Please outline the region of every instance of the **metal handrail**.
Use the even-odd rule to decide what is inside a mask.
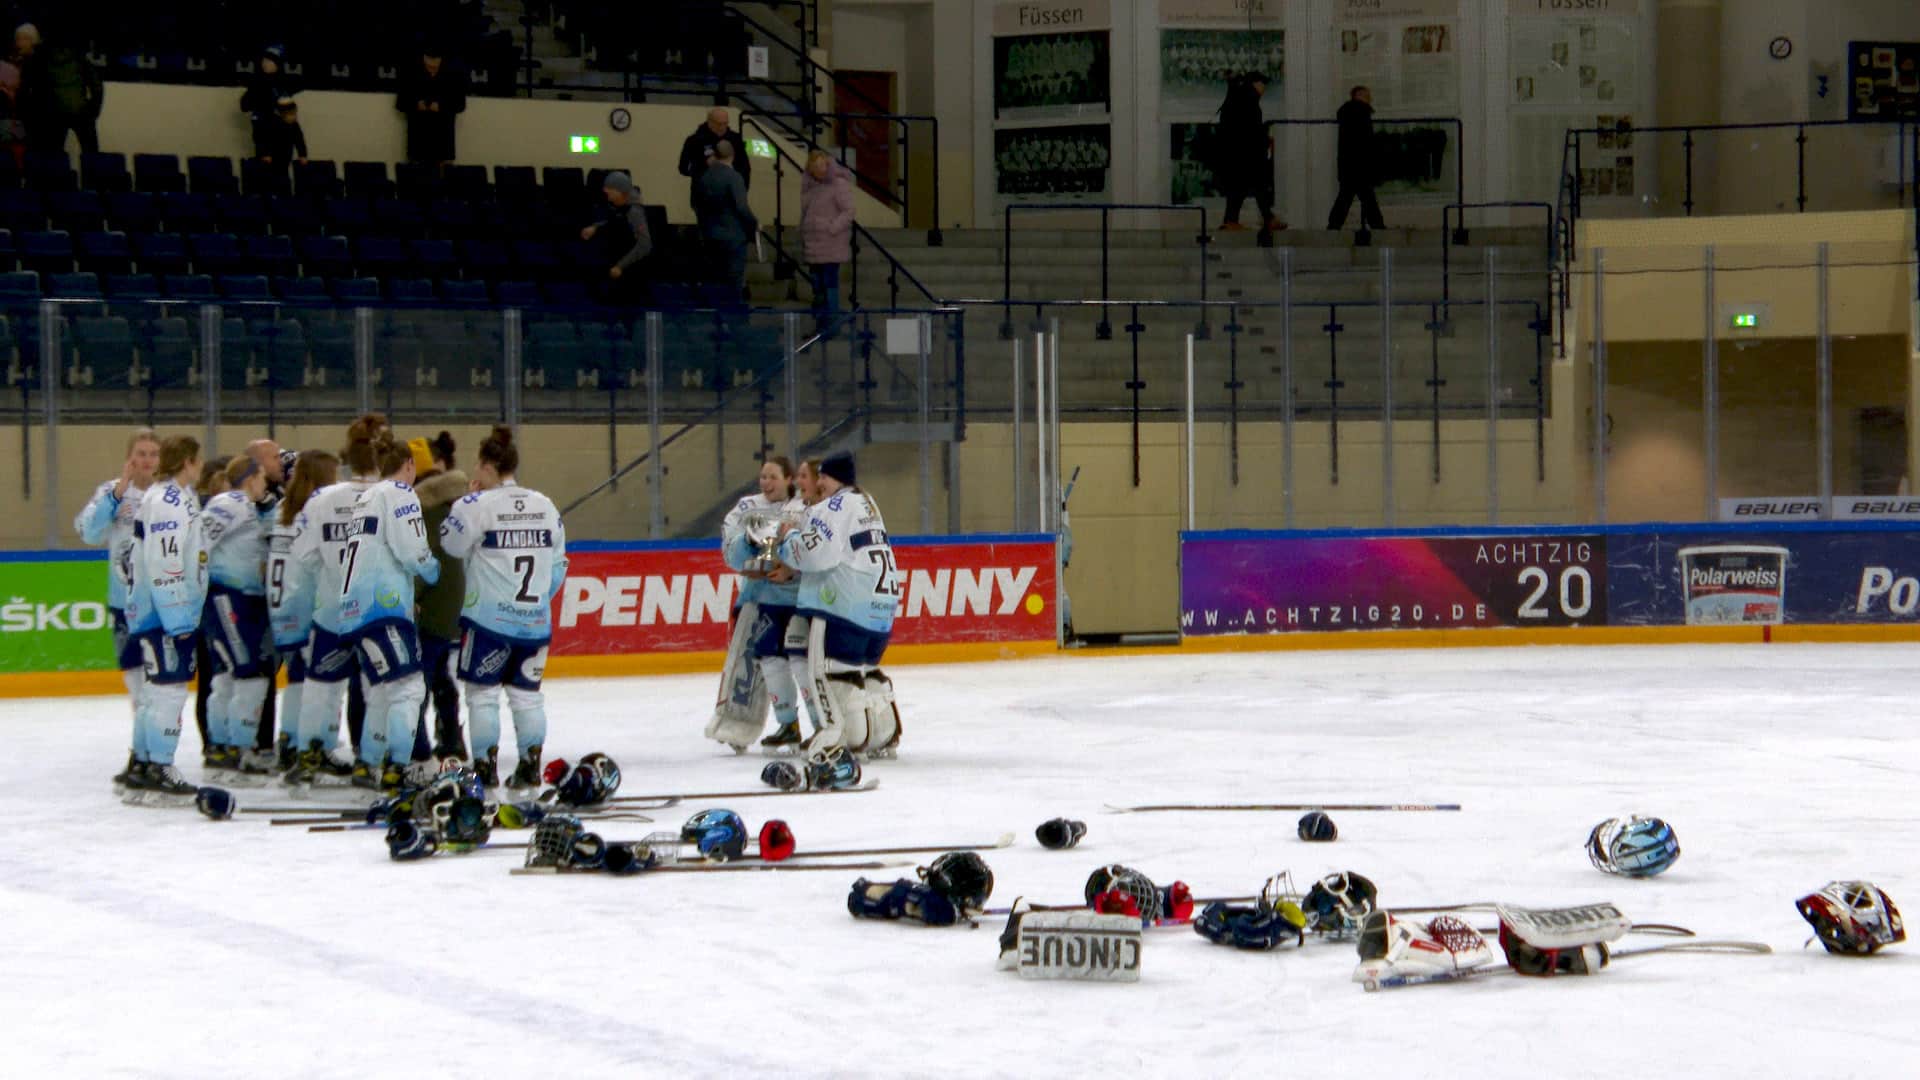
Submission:
[[[1441,234],[1442,262],[1442,303],[1451,303],[1451,248],[1456,245],[1465,246],[1468,242],[1468,231],[1464,225],[1467,210],[1492,209],[1536,209],[1544,212],[1546,219],[1546,268],[1549,296],[1553,294],[1554,278],[1557,271],[1555,250],[1557,241],[1553,205],[1543,201],[1492,201],[1488,202],[1455,202],[1443,207],[1443,221]],[[1460,227],[1456,231],[1452,225],[1454,211],[1459,211]]]
[[[1207,304],[1207,256],[1211,239],[1206,208],[1200,205],[1167,203],[1010,203],[1003,209],[1003,303],[1012,304],[1013,216],[1015,211],[1099,210],[1101,237],[1101,302],[1110,301],[1110,214],[1115,211],[1168,211],[1180,213],[1198,213],[1200,220],[1200,231],[1195,238],[1200,253],[1200,304]],[[1111,324],[1103,318],[1099,335],[1104,339],[1111,337]],[[1002,325],[1002,337],[1011,337],[1012,327],[1010,319]]]
[[[774,123],[788,138],[805,145],[808,149],[829,152],[856,177],[879,188],[885,195],[885,199],[900,210],[904,226],[909,210],[910,186],[907,168],[903,168],[899,183],[899,193],[895,194],[892,180],[877,181],[860,173],[846,158],[847,146],[841,145],[830,148],[816,139],[807,129],[809,119],[849,120],[878,119],[898,124],[901,132],[899,143],[908,166],[911,156],[911,123],[927,123],[931,129],[933,159],[938,162],[940,146],[938,118],[916,114],[824,112],[809,114],[797,111],[785,113],[743,109],[741,115],[742,126],[751,118],[765,118]],[[928,232],[928,245],[936,247],[943,245],[943,236],[939,223],[941,210],[938,171],[936,166],[932,187],[932,225]],[[799,127],[786,123],[786,118],[798,118],[803,122]]]

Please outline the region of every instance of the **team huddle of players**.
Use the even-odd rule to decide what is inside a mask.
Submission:
[[[758,473],[759,492],[740,500],[723,522],[723,557],[742,579],[719,700],[705,734],[743,753],[757,738],[767,753],[805,752],[816,777],[846,776],[856,755],[892,757],[902,735],[891,679],[878,667],[889,639],[902,588],[885,524],[872,497],[857,486],[853,457],[839,453],[823,460],[802,462],[797,474],[785,458],[769,457]],[[815,730],[803,739],[799,730],[802,706],[809,711]],[[761,739],[769,706],[777,723],[774,732]]]
[[[227,490],[202,502],[195,485],[202,473],[201,448],[192,436],[134,432],[121,476],[101,484],[74,523],[83,541],[110,548],[108,587],[117,661],[134,704],[133,739],[128,765],[113,781],[126,792],[190,797],[196,790],[174,765],[184,708],[202,644],[211,662],[203,761],[210,776],[233,780],[279,772],[288,783],[345,782],[368,788],[398,789],[414,752],[429,659],[417,626],[415,579],[434,584],[442,573],[413,480],[434,463],[424,441],[400,442],[382,416],[368,413],[349,426],[342,453],[285,451],[260,439],[226,465]],[[452,503],[436,535],[441,552],[465,572],[456,672],[472,729],[474,768],[487,784],[498,783],[499,691],[505,685],[520,754],[510,784],[537,787],[546,726],[541,688],[553,600],[566,570],[564,527],[551,500],[516,481],[519,454],[510,429],[498,426],[481,446],[470,492]],[[277,752],[254,749],[261,710],[283,665],[286,675]],[[366,708],[356,752],[338,747],[342,706],[356,677]]]

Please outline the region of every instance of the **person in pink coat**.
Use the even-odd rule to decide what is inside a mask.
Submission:
[[[851,247],[855,216],[852,173],[823,151],[816,150],[810,155],[802,184],[802,258],[811,268],[815,310],[821,313],[823,333],[839,309],[841,264],[851,260]]]

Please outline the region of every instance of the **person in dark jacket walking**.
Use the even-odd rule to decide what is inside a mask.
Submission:
[[[690,191],[698,192],[700,178],[711,165],[718,145],[724,142],[731,145],[733,152],[733,169],[738,175],[743,187],[750,188],[751,172],[744,141],[739,133],[731,130],[729,113],[725,108],[715,107],[709,111],[707,121],[698,127],[683,143],[679,161],[679,172],[690,179]]]
[[[402,77],[396,97],[396,109],[407,116],[407,159],[410,163],[441,165],[455,160],[455,117],[466,108],[465,72],[445,63],[438,50],[430,48],[424,51],[418,64]]]
[[[1371,94],[1366,86],[1354,86],[1349,99],[1338,111],[1337,166],[1339,193],[1330,212],[1327,229],[1342,230],[1356,196],[1360,203],[1363,229],[1382,229],[1384,225],[1374,190],[1376,171],[1374,157]]]
[[[613,260],[606,275],[614,285],[613,293],[626,297],[637,297],[643,290],[642,263],[653,250],[653,244],[639,192],[628,174],[616,171],[607,173],[603,180],[603,192],[609,211],[604,219],[583,229],[580,234],[583,241],[591,241],[600,235]]]
[[[470,492],[470,479],[455,466],[456,445],[450,433],[442,430],[434,439],[414,438],[408,444],[415,460],[417,475],[414,489],[420,500],[429,546],[441,569],[438,582],[420,589],[417,598],[417,620],[428,699],[421,704],[420,723],[423,729],[430,706],[436,718],[431,730],[432,756],[467,758],[466,742],[460,721],[460,693],[452,669],[462,632],[459,619],[465,597],[464,561],[448,557],[441,548],[440,529],[454,504]]]
[[[36,153],[64,154],[69,131],[77,137],[82,154],[98,152],[97,121],[103,105],[104,86],[97,70],[81,50],[59,43],[40,42],[38,31],[26,23],[16,33],[16,44],[23,46],[20,114],[26,129],[29,150]]]
[[[758,222],[749,205],[745,181],[734,168],[734,148],[730,142],[716,142],[712,161],[695,182],[693,205],[701,231],[723,282],[743,291],[748,248],[758,233]]]
[[[1254,71],[1230,83],[1228,93],[1220,109],[1216,137],[1217,155],[1216,168],[1220,187],[1226,201],[1221,231],[1240,231],[1245,229],[1238,219],[1246,197],[1252,196],[1261,215],[1263,232],[1286,228],[1272,208],[1272,139],[1267,130],[1260,102],[1268,84],[1267,75]]]
[[[280,102],[284,99],[289,101],[298,88],[284,69],[284,52],[280,45],[270,45],[263,49],[240,101],[240,109],[249,115],[256,157],[273,161],[277,160],[270,150],[277,148]]]

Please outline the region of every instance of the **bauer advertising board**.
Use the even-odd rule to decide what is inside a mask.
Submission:
[[[1294,533],[1235,531],[1184,534],[1181,549],[1182,632],[1188,636],[1377,629],[1452,629],[1602,625],[1607,622],[1607,539],[1597,532],[1369,536],[1361,533]]]
[[[108,670],[114,666],[110,615],[105,602],[107,568],[105,552],[29,552],[0,554],[0,673]]]
[[[555,632],[551,653],[558,656],[715,651],[726,648],[727,622],[738,580],[720,561],[717,541],[685,544],[580,545],[570,552],[567,580],[555,602]],[[892,644],[1008,643],[1056,640],[1055,548],[1051,536],[1016,535],[928,540],[896,538],[893,542],[901,589]]]

